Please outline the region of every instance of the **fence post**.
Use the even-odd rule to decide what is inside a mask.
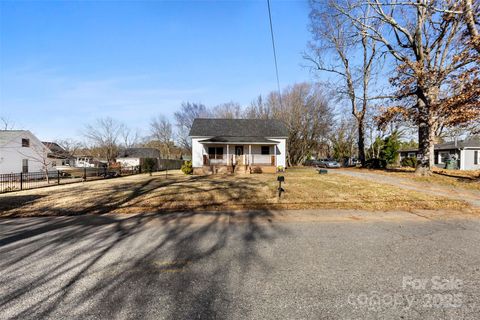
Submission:
[[[23,172],[21,172],[20,175],[20,190],[23,190]]]
[[[59,186],[60,182],[60,171],[57,170],[57,183]]]
[[[84,167],[84,173],[83,180],[86,181],[87,180],[86,171],[86,167]]]

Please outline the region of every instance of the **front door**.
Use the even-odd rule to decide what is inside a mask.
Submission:
[[[243,158],[244,150],[243,146],[235,146],[235,153],[236,159],[235,159],[237,164],[243,164]]]

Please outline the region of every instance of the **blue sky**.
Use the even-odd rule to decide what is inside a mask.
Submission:
[[[160,114],[170,117],[183,101],[197,101],[211,106],[232,100],[246,106],[259,94],[265,94],[276,89],[276,83],[269,29],[266,1],[41,1],[0,1],[0,115],[9,119],[19,128],[30,130],[46,141],[71,137],[79,138],[82,127],[98,117],[111,116],[145,132],[151,117]],[[302,67],[302,53],[310,36],[308,30],[308,3],[304,1],[273,1],[271,5],[276,38],[280,79],[282,87],[293,83],[312,80],[309,70]]]

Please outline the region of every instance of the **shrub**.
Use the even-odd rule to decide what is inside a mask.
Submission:
[[[184,174],[189,175],[193,173],[192,161],[186,161],[182,164],[181,169],[181,170]]]
[[[386,168],[387,164],[387,161],[383,159],[374,158],[366,161],[365,166],[366,167],[370,169],[382,169]]]
[[[150,176],[153,170],[154,172],[156,165],[156,159],[150,158],[145,158],[143,162],[142,169],[146,172],[150,173]]]
[[[386,161],[386,164],[392,165],[393,164],[398,163],[398,150],[400,149],[401,143],[399,139],[400,135],[399,131],[394,131],[392,134],[384,139],[384,144],[381,151],[380,157],[381,159]]]
[[[401,166],[403,167],[407,167],[416,168],[417,164],[417,158],[413,157],[407,157],[401,160]]]

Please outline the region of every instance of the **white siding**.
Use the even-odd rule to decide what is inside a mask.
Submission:
[[[286,167],[286,139],[284,138],[268,138],[271,140],[279,142],[279,144],[277,144],[277,151],[276,149],[277,157],[277,166],[281,166]]]
[[[44,170],[44,161],[47,165],[48,169],[51,169],[51,161],[47,159],[48,150],[30,131],[18,130],[14,130],[10,131],[0,131],[0,174],[11,173],[18,173],[22,172],[22,163],[23,159],[28,159],[28,172],[38,172]],[[29,139],[29,147],[22,147],[22,139]]]
[[[198,141],[206,139],[204,138],[192,138],[192,166],[195,167],[202,167],[203,165],[203,152],[204,154],[203,145]]]
[[[140,164],[140,159],[138,158],[117,158],[117,162],[119,162],[120,163],[122,167],[130,167],[139,166]]]
[[[460,169],[467,170],[480,170],[480,148],[476,149],[468,149],[462,150],[462,163],[463,167]],[[475,158],[474,160],[475,152],[476,151],[479,158],[477,158],[477,164],[475,164]]]

